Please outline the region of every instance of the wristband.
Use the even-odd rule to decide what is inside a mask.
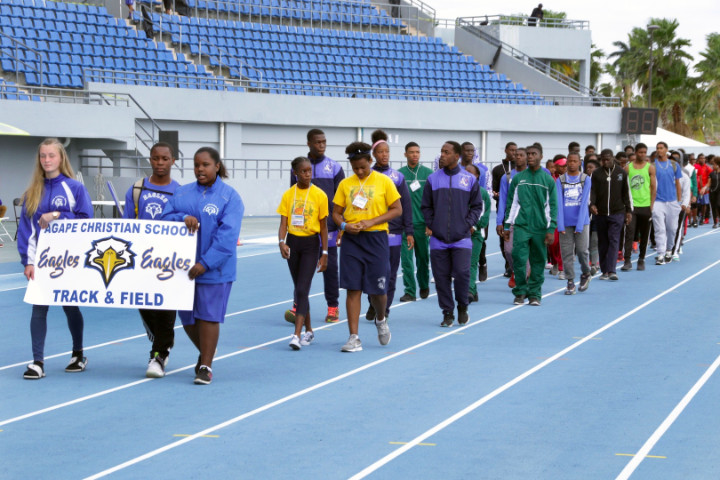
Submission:
[[[184,216],[183,214],[182,220],[185,221],[185,220],[189,215],[190,214],[185,214]]]
[[[280,239],[278,242],[278,244],[282,244],[286,242],[285,241],[284,239]]]
[[[327,250],[323,250],[322,253],[323,255],[327,255],[329,254]]]
[[[340,226],[341,231],[345,231],[346,223],[347,222],[342,222]]]

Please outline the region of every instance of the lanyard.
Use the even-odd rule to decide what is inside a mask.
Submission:
[[[371,172],[365,179],[362,184],[360,184],[360,188],[358,192],[353,196],[353,200],[359,196],[360,196],[364,197],[363,190],[364,185],[372,174],[374,172]],[[360,183],[360,180],[358,177],[358,183]]]
[[[312,186],[312,182],[307,190],[306,196],[303,205],[302,215],[304,216],[304,212],[307,202],[307,198],[308,200],[310,190]],[[294,211],[296,202],[298,186],[297,183],[295,186],[293,202],[293,213]]]

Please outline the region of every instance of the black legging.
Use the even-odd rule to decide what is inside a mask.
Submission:
[[[652,221],[652,216],[650,207],[635,207],[633,213],[631,223],[625,227],[624,260],[630,260],[632,252],[633,241],[637,233],[639,236],[639,259],[644,259],[646,252]]]
[[[313,277],[318,261],[320,243],[317,235],[307,236],[296,236],[288,233],[287,240],[287,244],[290,249],[290,257],[287,261],[294,285],[294,302],[296,306],[296,311],[298,315],[307,315],[309,311],[309,293]]]

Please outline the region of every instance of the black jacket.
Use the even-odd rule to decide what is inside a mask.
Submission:
[[[593,173],[591,180],[590,205],[596,205],[599,215],[607,215],[621,213],[630,213],[633,209],[630,193],[627,173],[623,169],[615,164],[609,177],[607,171],[604,167],[597,168]]]

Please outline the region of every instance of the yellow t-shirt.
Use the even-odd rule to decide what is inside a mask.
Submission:
[[[344,209],[343,217],[347,223],[356,223],[360,221],[375,218],[387,212],[390,205],[401,197],[390,177],[372,170],[369,176],[362,180],[355,175],[346,178],[341,181],[336,192],[333,202]],[[362,195],[368,202],[361,208],[352,204],[360,193],[362,185]],[[388,224],[387,222],[370,227],[367,231],[388,231]]]
[[[288,218],[288,233],[298,236],[310,236],[320,233],[320,221],[328,216],[328,202],[327,195],[318,187],[311,184],[309,189],[298,189],[296,184],[284,193],[276,212]],[[299,226],[293,225],[293,215],[302,215],[303,219],[303,225]]]

